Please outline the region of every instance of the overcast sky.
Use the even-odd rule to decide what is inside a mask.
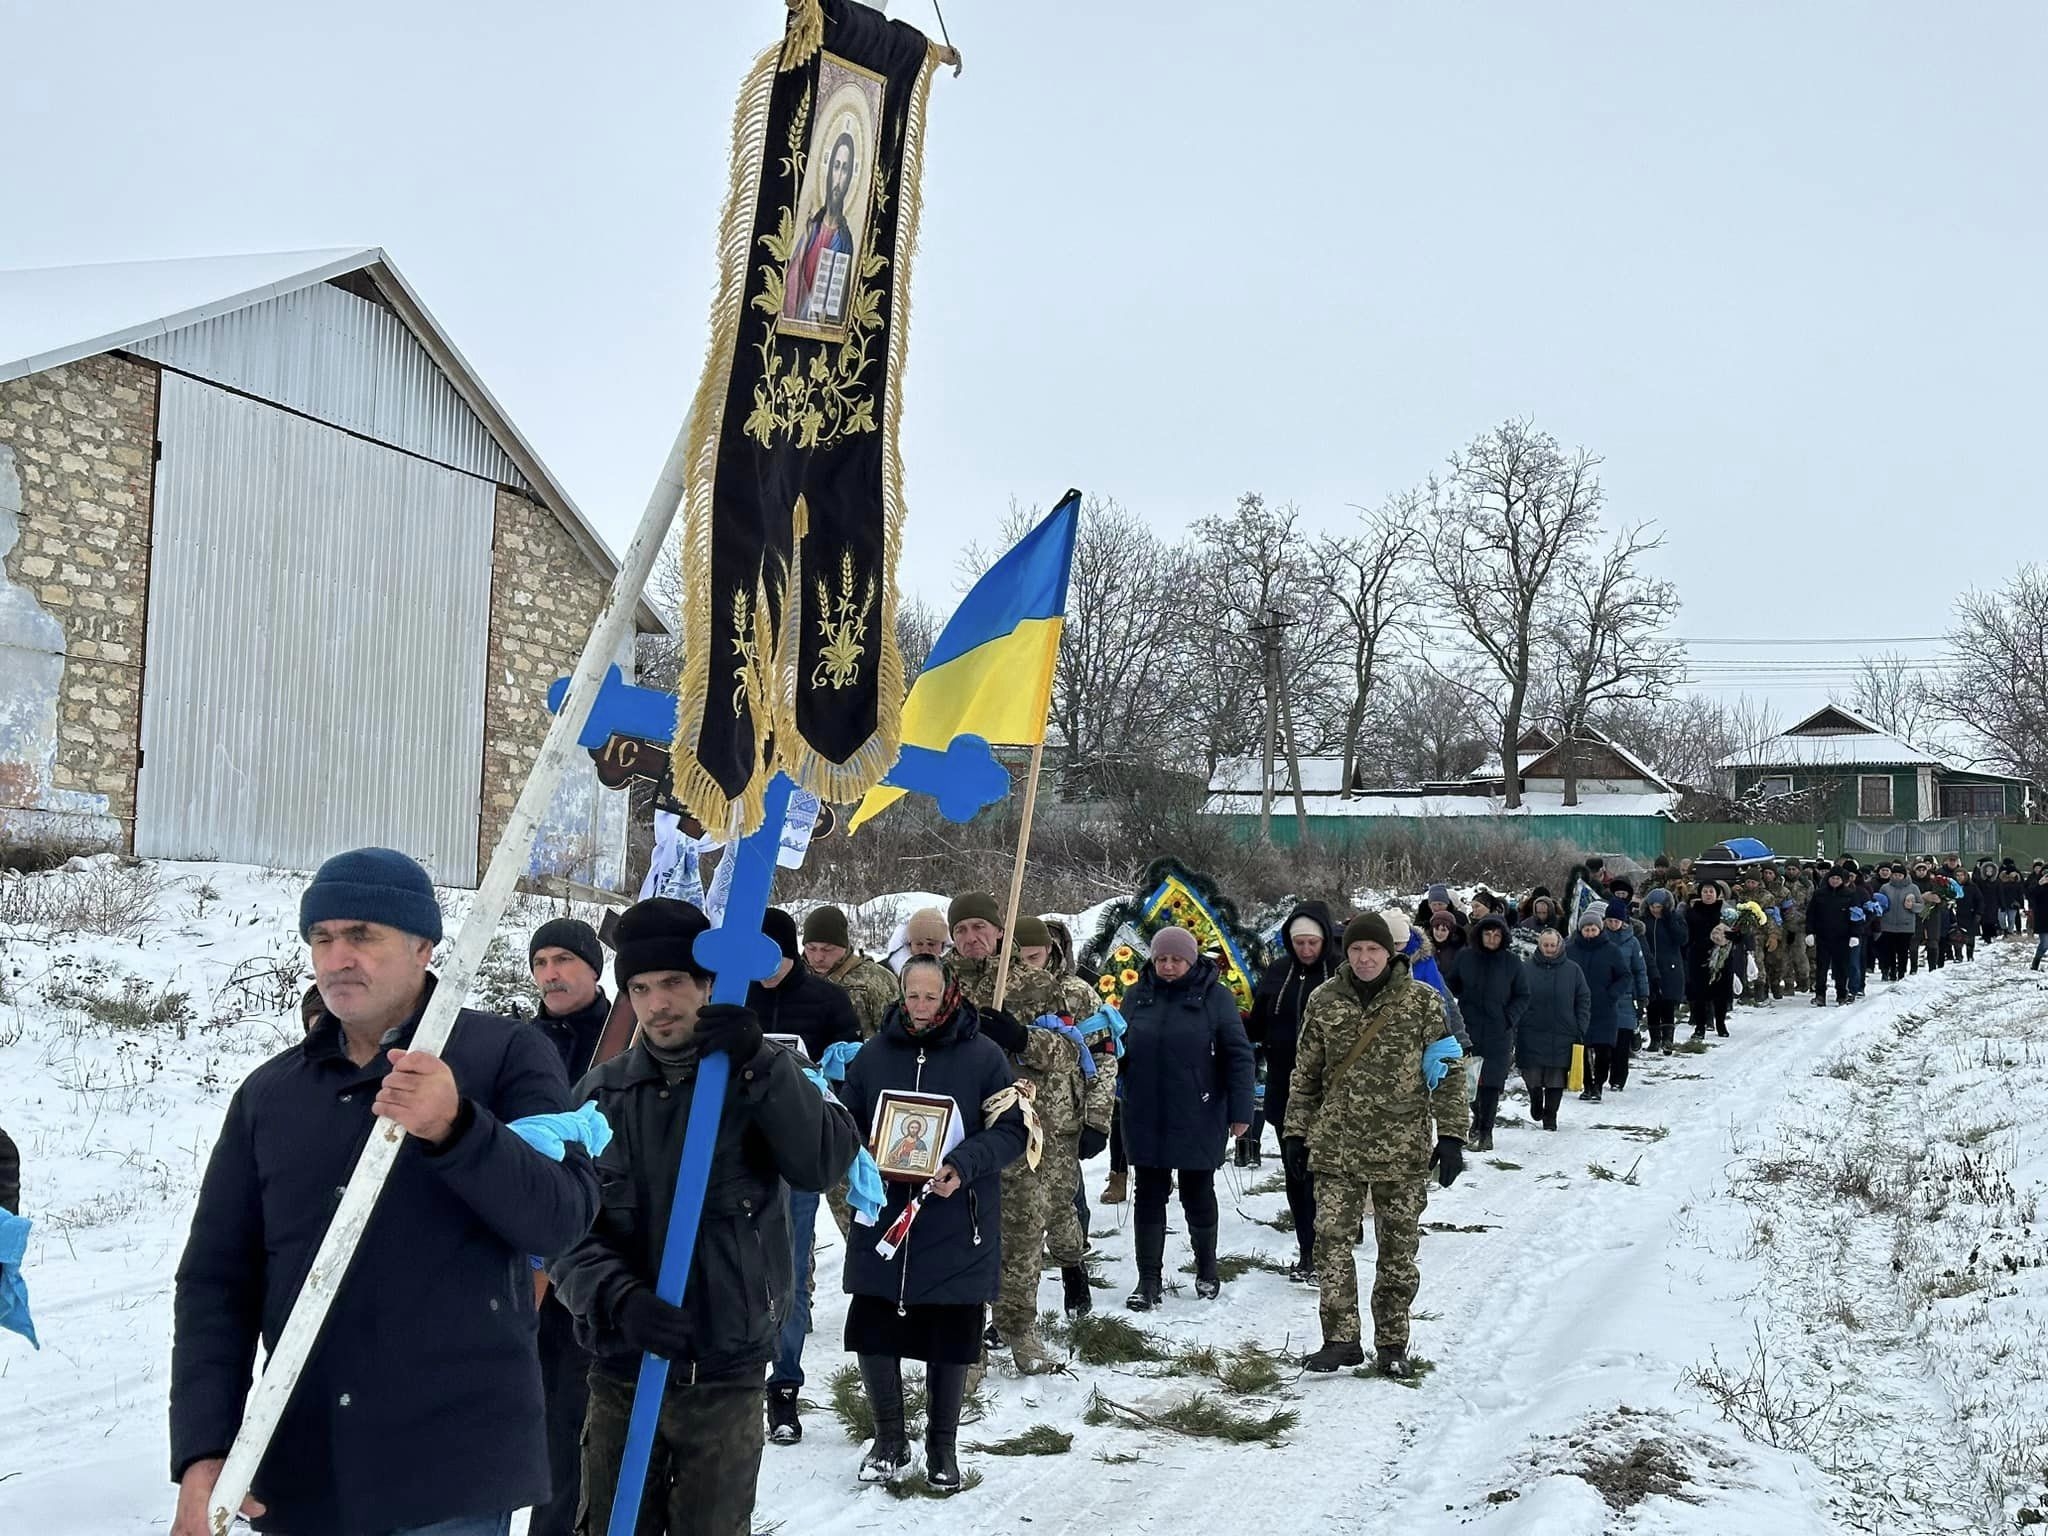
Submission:
[[[911,510],[903,585],[949,604],[957,552],[1017,499],[1046,506],[1069,483],[1122,500],[1168,530],[1257,489],[1323,527],[1426,475],[1473,433],[1515,414],[1602,455],[1612,515],[1663,524],[1687,637],[1845,637],[1934,634],[1956,590],[2048,553],[2032,448],[2048,415],[2048,93],[2041,88],[2048,5],[2008,3],[1286,4],[951,0],[946,19],[969,67],[935,84],[903,434]],[[625,1],[579,10],[552,0],[360,0],[347,7],[280,7],[271,0],[0,0],[0,266],[363,244],[383,245],[605,535],[623,544],[700,370],[733,94],[749,59],[780,31],[781,0]],[[1853,647],[1713,650],[1698,655],[1853,658]],[[936,34],[929,0],[891,12]],[[1819,701],[1812,689],[1779,688],[1786,710]]]

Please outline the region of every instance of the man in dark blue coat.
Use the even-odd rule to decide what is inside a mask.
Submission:
[[[208,1536],[206,1506],[241,1418],[258,1341],[274,1347],[357,1159],[379,1118],[397,1123],[408,1136],[250,1491],[258,1528],[305,1536],[397,1536],[429,1527],[456,1536],[494,1536],[549,1493],[531,1256],[563,1252],[589,1227],[597,1208],[597,1173],[579,1147],[554,1162],[508,1128],[513,1120],[570,1108],[569,1087],[553,1047],[530,1025],[463,1010],[440,1057],[407,1049],[436,981],[427,967],[443,926],[427,873],[402,853],[366,848],[327,861],[302,896],[300,917],[319,991],[303,1042],[259,1067],[234,1095],[209,1164],[177,1277],[170,1405],[171,1474],[181,1487],[172,1536]]]

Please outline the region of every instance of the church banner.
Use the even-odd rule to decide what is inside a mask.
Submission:
[[[673,792],[709,825],[724,829],[736,808],[742,833],[760,824],[764,787],[778,768],[824,802],[855,802],[889,770],[899,749],[903,680],[895,639],[895,570],[904,511],[896,432],[909,317],[910,264],[917,237],[924,118],[936,52],[919,31],[848,0],[795,0],[784,42],[759,59],[744,84],[734,128],[731,183],[720,231],[720,276],[708,363],[695,400],[683,505],[682,670],[674,747]]]

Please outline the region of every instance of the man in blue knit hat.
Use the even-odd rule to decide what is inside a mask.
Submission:
[[[510,1123],[572,1108],[561,1059],[543,1034],[526,1024],[464,1009],[440,1057],[408,1048],[437,981],[428,966],[443,925],[427,872],[401,852],[365,848],[329,859],[303,894],[299,918],[316,979],[304,1040],[257,1068],[235,1093],[211,1155],[176,1280],[170,1402],[171,1473],[180,1488],[172,1536],[208,1536],[207,1505],[242,1416],[258,1341],[273,1349],[363,1147],[381,1119],[399,1125],[407,1137],[252,1487],[249,1512],[293,1536],[431,1532],[436,1536],[506,1536],[514,1510],[543,1502],[550,1492],[530,1256],[561,1254],[590,1228],[599,1201],[596,1168],[579,1146],[557,1161],[527,1145]]]

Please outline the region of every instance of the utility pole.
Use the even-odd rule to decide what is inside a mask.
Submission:
[[[1278,712],[1275,679],[1277,672],[1277,629],[1272,611],[1262,611],[1256,630],[1260,637],[1265,715],[1261,783],[1260,834],[1262,842],[1271,845],[1271,820]]]
[[[1306,849],[1309,839],[1309,833],[1299,752],[1291,705],[1291,695],[1283,667],[1276,666],[1278,700],[1283,723],[1289,768],[1293,779],[1297,837],[1297,847]]]

